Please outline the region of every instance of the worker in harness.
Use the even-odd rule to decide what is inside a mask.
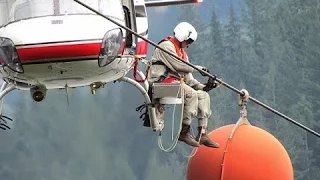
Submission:
[[[208,119],[211,117],[210,101],[210,97],[207,92],[216,87],[217,85],[213,78],[209,78],[207,83],[203,84],[194,78],[192,74],[196,70],[165,52],[157,48],[156,48],[152,56],[149,71],[148,82],[151,84],[155,82],[167,83],[180,82],[182,78],[186,82],[181,85],[185,93],[184,98],[184,103],[182,129],[179,136],[179,141],[182,141],[191,146],[198,147],[202,144],[212,148],[219,148],[219,144],[213,141],[208,137],[207,132]],[[194,27],[190,24],[186,22],[181,22],[174,28],[173,35],[166,38],[159,42],[159,46],[168,51],[176,55],[185,61],[189,61],[185,48],[197,40],[197,33]],[[198,134],[195,139],[191,136],[190,129],[191,122],[193,118],[198,118]],[[157,114],[164,113],[164,109],[157,109]],[[207,70],[206,68],[197,65],[200,69]]]

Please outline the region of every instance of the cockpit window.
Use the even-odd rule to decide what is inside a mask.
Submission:
[[[145,6],[136,6],[135,9],[136,13],[136,17],[146,17],[146,11]]]
[[[24,19],[39,17],[48,16],[70,15],[79,14],[97,14],[90,10],[71,0],[54,0],[56,1],[48,0],[15,0],[10,7],[10,13],[8,18],[8,22],[16,21]],[[103,14],[119,19],[124,20],[124,14],[121,3],[121,0],[80,0],[84,3]]]
[[[29,0],[17,0],[12,4],[10,13],[9,18],[9,22],[18,20],[25,19],[33,17],[44,16],[52,15],[53,13],[53,8],[49,8],[49,7],[53,7],[53,1],[49,1],[39,0],[35,1]]]

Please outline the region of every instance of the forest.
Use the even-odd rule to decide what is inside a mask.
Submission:
[[[16,91],[6,97],[3,113],[14,118],[10,131],[0,131],[1,138],[0,159],[0,179],[7,180],[100,180],[104,179],[123,180],[185,180],[188,156],[192,149],[180,142],[171,153],[162,152],[158,146],[158,134],[147,128],[142,126],[143,122],[139,119],[140,113],[134,109],[143,103],[142,95],[134,87],[122,82],[109,83],[93,97],[88,87],[70,90],[67,104],[65,91],[54,90],[49,92],[45,102],[33,103],[28,91]],[[198,31],[198,40],[187,49],[191,63],[207,67],[210,72],[238,89],[247,89],[251,96],[320,133],[320,78],[320,2],[308,0],[270,0],[266,1],[252,0],[241,0],[241,6],[229,0],[225,18],[218,18],[222,10],[215,8],[220,4],[214,3],[207,6],[182,5],[175,8],[178,15],[174,22],[187,21],[194,25]],[[320,139],[284,119],[249,101],[248,106],[248,120],[255,126],[262,128],[276,137],[286,149],[293,164],[295,180],[320,180]],[[228,124],[233,124],[239,119],[238,95],[222,86],[210,91],[213,115],[209,123],[209,131]],[[163,141],[167,148],[171,143],[171,131],[172,111],[168,111]],[[204,8],[210,13],[203,19],[201,14]],[[153,34],[157,34],[157,27],[149,27]],[[196,75],[199,80],[205,82],[206,78]],[[156,41],[161,39],[150,36],[151,40]],[[175,132],[179,120],[175,118]],[[149,46],[151,54],[154,47]],[[172,31],[168,25],[167,31]]]

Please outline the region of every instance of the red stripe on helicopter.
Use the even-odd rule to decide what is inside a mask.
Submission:
[[[148,51],[148,42],[144,41],[140,41],[139,43],[138,41],[137,50],[137,55],[147,55]]]
[[[19,48],[17,50],[21,62],[32,62],[51,59],[73,58],[77,57],[98,56],[100,51],[101,43],[102,42],[91,42],[93,43],[74,44],[70,44],[48,45],[39,45],[31,47],[27,47]]]
[[[86,43],[70,44],[63,44],[55,45],[51,44],[41,45],[42,44],[37,45],[33,45],[29,47],[27,46],[18,48],[17,51],[20,59],[22,63],[25,62],[39,62],[51,60],[49,61],[72,58],[74,61],[76,57],[77,58],[86,57],[96,57],[100,54],[101,42],[94,42],[88,43],[87,41]],[[138,43],[137,48],[137,55],[146,55],[148,46],[147,42],[143,41]],[[125,42],[123,42],[121,51],[122,53],[125,45]]]

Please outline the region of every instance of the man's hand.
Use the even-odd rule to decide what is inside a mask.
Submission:
[[[218,85],[215,80],[214,78],[209,77],[208,81],[207,82],[206,84],[205,82],[205,88],[204,86],[203,91],[209,92],[211,90],[217,87]]]
[[[198,65],[196,65],[197,68],[207,72],[210,73],[210,70],[209,72],[208,68]],[[207,76],[207,75],[200,71],[198,72],[203,76]]]

